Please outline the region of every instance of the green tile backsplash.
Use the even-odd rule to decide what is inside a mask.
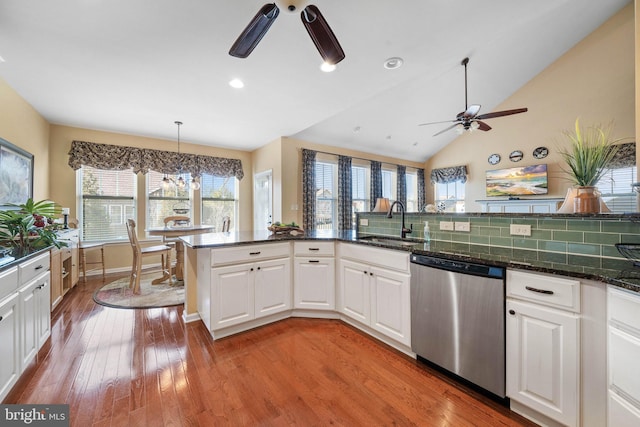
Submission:
[[[532,260],[547,263],[550,267],[562,265],[564,269],[574,265],[577,271],[584,271],[589,268],[615,269],[625,265],[624,257],[616,250],[615,243],[640,243],[640,224],[627,218],[611,218],[593,217],[575,218],[544,216],[501,215],[481,214],[407,214],[404,222],[408,227],[413,223],[413,232],[408,237],[422,240],[425,220],[429,222],[431,239],[444,243],[449,242],[452,248],[464,248],[494,256],[499,260],[512,260],[525,262]],[[388,219],[385,214],[375,213],[358,213],[358,219],[368,219],[368,226],[358,226],[358,232],[362,235],[373,234],[400,237],[400,214]],[[440,221],[469,222],[471,227],[470,232],[453,231],[441,231],[439,225]],[[510,224],[530,224],[532,236],[511,236],[510,231]]]

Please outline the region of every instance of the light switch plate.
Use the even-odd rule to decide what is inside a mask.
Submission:
[[[455,231],[470,232],[470,222],[463,221],[463,222],[456,221],[455,224]]]
[[[454,225],[453,221],[440,221],[439,226],[440,226],[440,230],[453,231],[454,229]]]
[[[359,221],[359,225],[363,226],[367,226],[369,225],[368,222],[369,222],[368,219],[364,218],[361,218]]]
[[[531,236],[531,225],[525,224],[510,224],[510,235],[529,236]]]

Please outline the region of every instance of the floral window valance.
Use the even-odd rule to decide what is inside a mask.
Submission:
[[[463,183],[467,182],[467,169],[465,165],[445,168],[435,169],[432,170],[430,175],[432,184],[438,183],[443,184],[459,181]]]
[[[609,165],[609,169],[616,169],[623,168],[632,167],[636,165],[636,145],[634,141],[630,143],[624,143],[618,145],[618,151]]]
[[[188,173],[195,177],[199,177],[204,173],[226,177],[234,176],[240,181],[244,175],[241,160],[192,154],[141,148],[111,145],[80,141],[73,141],[69,153],[69,159],[68,163],[75,171],[84,165],[106,170],[122,170],[132,168],[134,173],[146,173],[151,170],[167,174]]]

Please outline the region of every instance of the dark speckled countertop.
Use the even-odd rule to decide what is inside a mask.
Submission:
[[[294,236],[287,234],[274,235],[267,231],[218,233],[211,233],[180,237],[187,246],[196,249],[284,241],[309,240],[329,240],[346,242],[397,250],[419,254],[435,256],[443,258],[476,262],[513,269],[529,270],[535,272],[547,273],[598,281],[616,286],[640,293],[640,268],[636,267],[629,260],[629,268],[618,272],[613,276],[611,270],[594,271],[587,273],[554,268],[535,261],[525,263],[500,260],[488,254],[479,252],[458,250],[452,252],[448,244],[432,241],[428,244],[421,240],[405,239],[403,245],[397,244],[402,240],[383,236],[365,236],[359,237],[354,231],[342,232],[327,230],[302,233]]]

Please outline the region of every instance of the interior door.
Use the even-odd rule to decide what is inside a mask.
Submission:
[[[254,175],[254,230],[266,230],[271,225],[272,221],[273,204],[272,199],[272,170],[268,170]]]

